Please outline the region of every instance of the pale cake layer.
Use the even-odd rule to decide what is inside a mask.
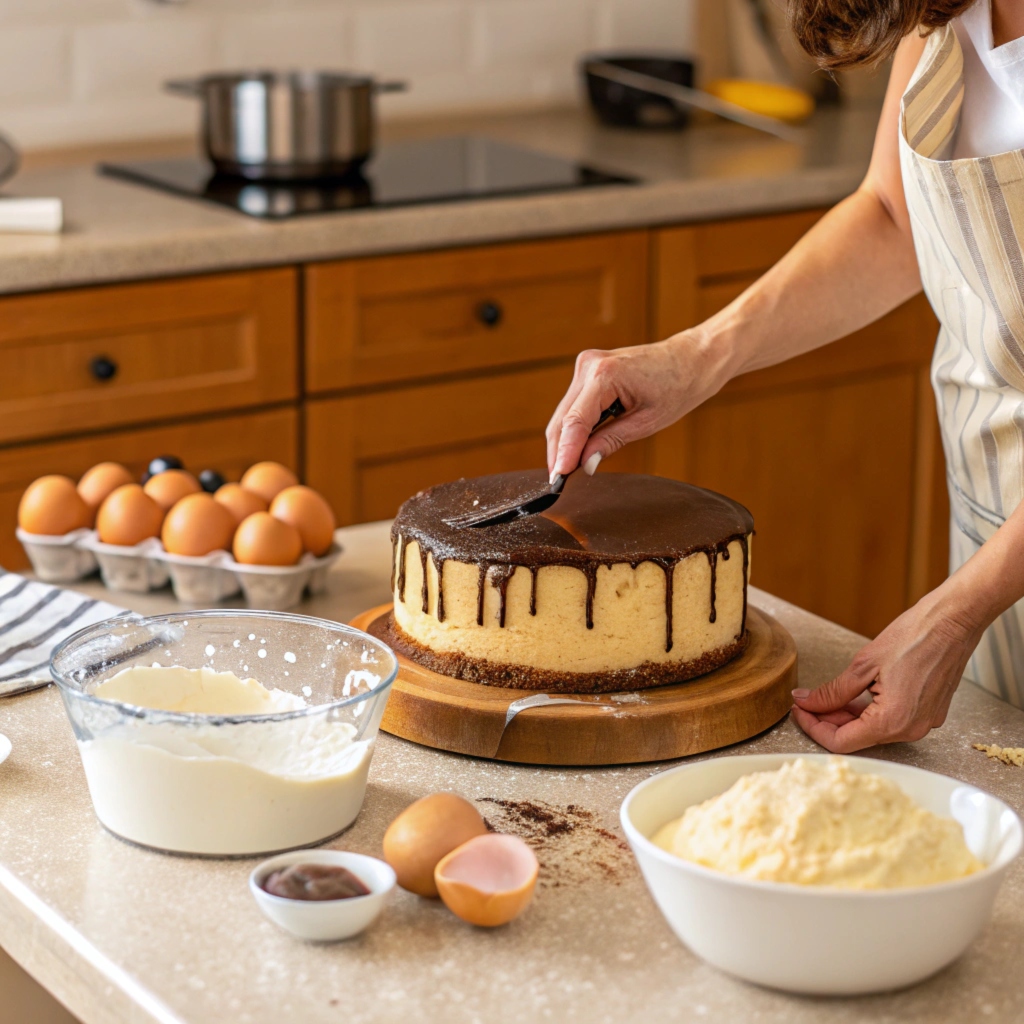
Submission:
[[[444,619],[438,619],[438,575],[432,556],[427,557],[427,612],[422,611],[423,572],[418,543],[414,539],[404,546],[404,597],[394,588],[394,620],[401,631],[415,642],[440,655],[449,654],[496,665],[510,665],[558,673],[613,673],[637,669],[641,665],[662,666],[704,664],[708,670],[738,652],[743,630],[745,584],[743,542],[737,538],[728,544],[728,558],[718,551],[713,589],[710,559],[702,550],[679,560],[671,570],[673,577],[671,650],[667,646],[666,570],[652,562],[642,562],[634,568],[626,562],[597,566],[591,629],[586,628],[587,578],[583,570],[567,565],[542,565],[536,569],[536,615],[530,614],[531,571],[518,565],[508,582],[505,603],[505,625],[499,623],[501,595],[490,574],[483,588],[483,624],[478,625],[479,565],[447,559],[443,571]],[[715,599],[715,621],[711,621],[711,594]]]

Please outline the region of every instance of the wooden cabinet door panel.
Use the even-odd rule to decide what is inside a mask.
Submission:
[[[696,266],[697,276],[703,279],[761,272],[776,263],[827,211],[823,208],[788,213],[705,223],[688,228],[667,230],[693,231],[696,242],[697,261]]]
[[[29,563],[15,536],[17,505],[24,490],[37,476],[57,472],[77,479],[84,471],[102,460],[119,461],[140,476],[151,458],[160,454],[176,454],[195,472],[214,467],[228,478],[236,481],[251,463],[270,458],[298,470],[298,412],[291,407],[259,413],[206,419],[168,426],[120,431],[56,443],[31,444],[0,450],[0,565],[8,569],[23,569]]]
[[[306,407],[306,480],[328,497],[343,524],[393,517],[402,501],[424,487],[461,477],[545,466],[544,427],[572,377],[571,365],[339,398],[310,400]],[[606,469],[637,472],[646,468],[647,447],[638,444],[608,460]]]
[[[715,398],[685,418],[661,439],[673,441],[676,475],[730,496],[748,506],[754,517],[756,534],[752,549],[752,583],[823,616],[873,636],[904,609],[910,562],[909,542],[914,501],[915,439],[917,388],[912,370],[870,379],[783,390],[767,390],[751,396]]]
[[[0,298],[0,442],[40,437],[292,399],[297,395],[297,293],[295,269],[285,269]],[[95,363],[105,359],[107,377]]]
[[[572,356],[585,347],[612,347],[639,342],[646,333],[647,233],[631,232],[580,238],[319,264],[306,268],[307,388],[310,392],[344,389],[360,385],[436,377],[472,370]]]
[[[938,324],[924,297],[918,296],[872,325],[848,337],[784,363],[735,378],[710,402],[652,439],[649,459],[653,471],[717,489],[750,505],[756,523],[752,578],[756,584],[864,634],[873,634],[945,577],[948,557],[948,502],[929,366]],[[730,302],[787,250],[822,213],[812,212],[664,230],[654,237],[653,338],[662,338],[700,321]]]

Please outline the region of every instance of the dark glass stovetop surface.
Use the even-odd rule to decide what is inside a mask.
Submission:
[[[480,137],[457,137],[385,145],[359,172],[338,180],[303,182],[252,182],[236,177],[216,174],[211,164],[202,158],[163,159],[99,165],[102,173],[189,197],[213,202],[256,218],[277,219],[371,207],[377,208],[578,189],[600,185],[636,183],[636,179],[608,173],[550,155]]]

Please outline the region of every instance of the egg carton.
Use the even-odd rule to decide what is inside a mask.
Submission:
[[[336,541],[325,555],[317,557],[307,553],[294,566],[263,566],[238,564],[227,551],[216,551],[200,558],[167,553],[158,538],[150,538],[132,547],[106,544],[100,541],[95,530],[78,530],[60,537],[33,535],[19,529],[15,533],[25,549],[37,575],[48,582],[75,582],[99,570],[103,582],[109,589],[139,593],[158,589],[170,583],[177,599],[187,605],[206,606],[242,593],[249,607],[267,610],[283,610],[297,605],[305,592],[318,595],[327,589],[329,569],[342,552]]]
[[[24,548],[39,579],[51,583],[73,582],[86,577],[97,571],[98,563],[94,552],[82,546],[82,541],[95,532],[87,529],[79,529],[60,536],[34,535],[18,527],[15,535]]]

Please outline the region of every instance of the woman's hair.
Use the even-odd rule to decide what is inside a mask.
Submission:
[[[927,31],[943,26],[972,6],[975,0],[789,0],[790,19],[798,41],[823,69],[834,70],[878,62],[892,55],[903,37],[915,29]]]

